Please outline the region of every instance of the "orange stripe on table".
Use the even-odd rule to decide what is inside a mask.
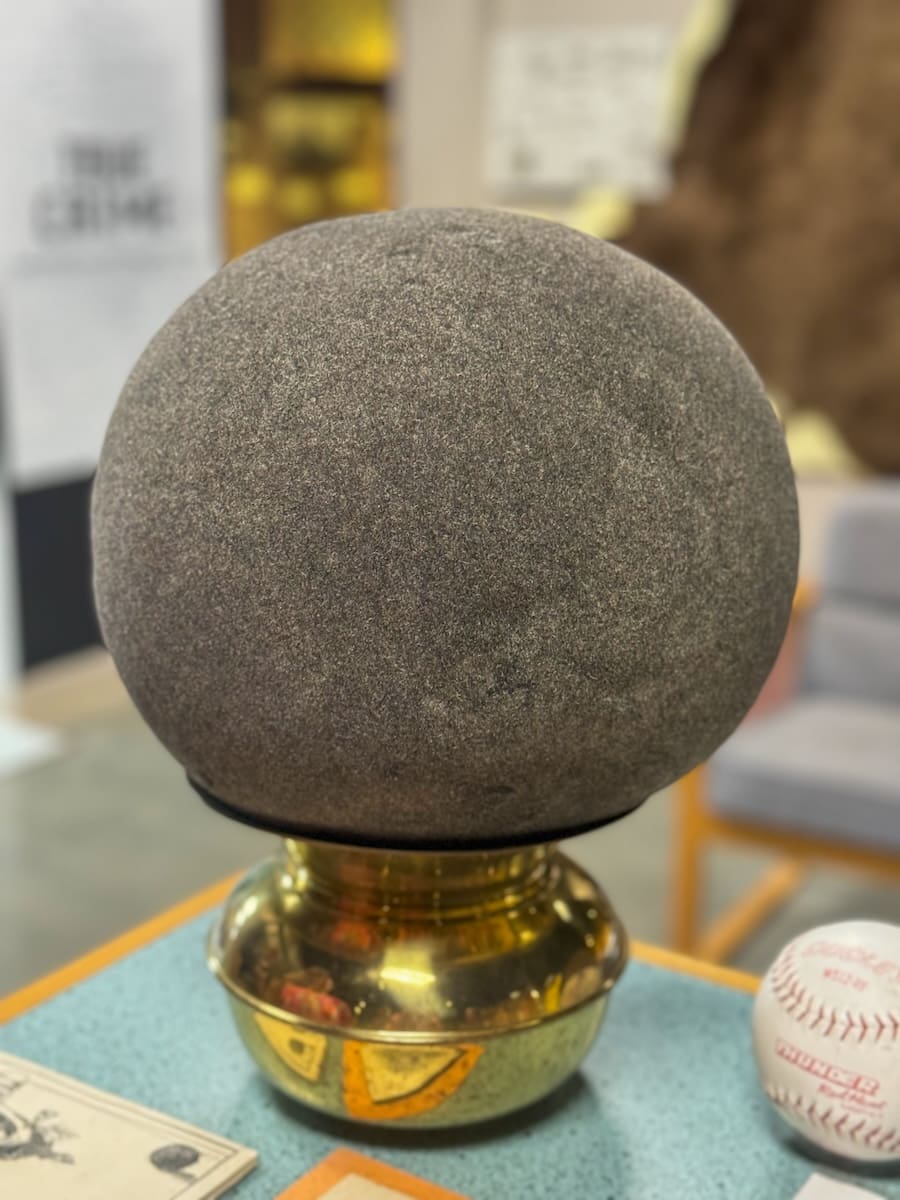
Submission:
[[[167,934],[222,902],[240,877],[239,873],[222,880],[202,891],[191,896],[140,925],[131,929],[64,966],[0,1000],[0,1024],[19,1016],[78,983],[94,975],[135,951]]]
[[[760,978],[737,969],[722,966],[691,957],[672,950],[640,942],[631,942],[632,956],[638,961],[679,974],[687,975],[711,983],[750,994],[754,994],[759,990]]]

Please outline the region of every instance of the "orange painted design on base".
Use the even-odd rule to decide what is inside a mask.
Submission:
[[[419,1074],[422,1082],[407,1094],[391,1093],[389,1084],[379,1083],[384,1095],[378,1096],[379,1084],[378,1078],[379,1057],[387,1053],[399,1059],[403,1054],[426,1056],[433,1048],[412,1046],[408,1048],[382,1047],[377,1044],[347,1041],[343,1051],[343,1090],[346,1109],[351,1116],[365,1120],[389,1121],[415,1116],[436,1108],[460,1088],[481,1056],[484,1048],[471,1044],[461,1044],[445,1051],[451,1058],[445,1067],[437,1060],[430,1066],[427,1059],[416,1068],[411,1064],[410,1075]],[[398,1073],[401,1077],[405,1074],[402,1069]]]

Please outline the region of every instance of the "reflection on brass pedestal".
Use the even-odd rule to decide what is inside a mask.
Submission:
[[[490,1118],[523,1106],[551,1091],[577,1067],[599,1030],[609,991],[626,963],[624,929],[597,884],[552,845],[488,852],[399,852],[286,841],[281,855],[253,870],[234,890],[210,935],[207,961],[226,989],[240,1034],[259,1067],[280,1090],[321,1111],[350,1119],[403,1126],[452,1126]]]

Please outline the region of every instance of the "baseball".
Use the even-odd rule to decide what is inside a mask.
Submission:
[[[753,1044],[761,1082],[771,1102],[786,1121],[813,1143],[845,1158],[873,1161],[900,1159],[900,927],[875,922],[853,921],[813,929],[785,946],[763,979],[753,1012]]]

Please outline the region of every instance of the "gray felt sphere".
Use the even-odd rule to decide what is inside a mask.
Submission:
[[[214,803],[257,823],[325,839],[392,845],[490,845],[548,838],[613,820],[708,756],[745,714],[773,663],[789,617],[797,559],[796,498],[782,434],[756,375],[729,334],[695,299],[661,273],[612,246],[552,223],[493,211],[411,210],[323,223],[280,237],[225,267],[174,314],[138,361],[112,417],[93,494],[96,591],[103,632],[125,684],[150,726]]]

